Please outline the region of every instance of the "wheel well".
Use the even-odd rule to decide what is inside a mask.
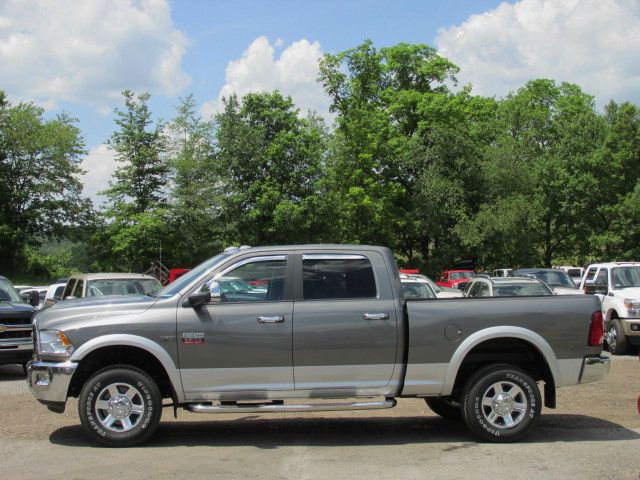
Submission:
[[[73,376],[69,389],[68,396],[78,397],[85,382],[96,372],[112,365],[130,365],[141,369],[151,376],[156,383],[163,398],[171,398],[175,400],[176,396],[166,371],[160,361],[152,354],[141,348],[129,346],[109,346],[94,350],[81,360]]]
[[[459,398],[468,379],[476,371],[491,364],[504,363],[519,367],[530,375],[537,381],[543,381],[545,385],[544,390],[545,406],[555,409],[555,385],[552,373],[544,357],[538,349],[530,343],[524,340],[513,338],[498,338],[485,341],[475,346],[465,357],[458,371],[452,393],[452,397]]]

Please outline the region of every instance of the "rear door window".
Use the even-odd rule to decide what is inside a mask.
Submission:
[[[303,298],[307,300],[338,299],[375,298],[377,294],[375,278],[372,266],[368,258],[363,256],[349,255],[330,257],[323,255],[303,255],[302,263],[303,283]]]

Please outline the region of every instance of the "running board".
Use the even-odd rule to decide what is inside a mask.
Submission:
[[[186,410],[197,413],[263,413],[296,412],[335,411],[361,410],[380,409],[386,409],[395,407],[397,402],[394,398],[382,401],[371,402],[339,403],[315,404],[293,404],[289,405],[283,404],[264,403],[225,405],[216,405],[205,403],[193,403],[185,405]]]

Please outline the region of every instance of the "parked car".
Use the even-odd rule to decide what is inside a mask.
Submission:
[[[418,275],[414,275],[400,274],[400,278],[404,299],[407,300],[436,299],[437,297],[435,292],[432,288],[427,280]]]
[[[31,304],[27,304],[6,277],[0,276],[0,364],[25,364],[33,356],[33,341],[31,337],[32,327],[32,317],[39,299],[36,293],[30,295]]]
[[[555,387],[595,381],[607,375],[610,357],[602,356],[603,321],[597,298],[589,296],[511,298],[453,299],[445,301],[405,301],[393,253],[388,248],[359,245],[300,245],[228,250],[206,261],[153,296],[89,298],[60,303],[36,313],[34,323],[36,354],[28,369],[28,386],[35,397],[55,412],[64,411],[68,397],[78,397],[80,420],[86,433],[97,442],[112,446],[128,446],[147,440],[158,427],[165,397],[173,407],[200,413],[288,412],[393,408],[398,397],[425,397],[430,407],[442,416],[461,418],[478,438],[496,442],[514,441],[528,434],[540,418],[543,399],[537,384],[544,382],[545,406],[555,407]],[[236,300],[222,297],[219,279],[268,279],[267,295],[260,301]],[[331,399],[328,403],[307,402],[308,398]]]
[[[547,284],[553,291],[557,295],[579,294],[583,293],[574,283],[567,273],[562,270],[557,269],[535,268],[525,268],[512,271],[513,276],[531,276]]]
[[[640,263],[634,262],[609,262],[589,265],[579,287],[587,294],[595,294],[600,298],[604,315],[606,333],[605,338],[611,353],[620,355],[628,352],[631,346],[640,347]]]
[[[580,285],[581,280],[584,273],[584,268],[571,266],[557,266],[553,268],[555,268],[566,272],[573,281],[576,286]]]
[[[95,297],[115,295],[146,295],[157,291],[162,288],[157,279],[149,275],[129,273],[91,273],[87,274],[79,274],[71,276],[66,285],[62,296],[62,300],[67,300],[88,297]]]
[[[49,286],[46,293],[43,308],[48,307],[56,303],[61,300],[68,280],[63,283],[56,283]]]
[[[522,277],[474,277],[465,288],[464,297],[489,297],[496,296],[500,297],[509,296],[540,296],[553,295],[552,290],[544,283],[534,278]]]
[[[435,283],[438,285],[444,287],[464,289],[468,281],[472,278],[474,274],[474,270],[448,270],[442,272],[439,281]]]

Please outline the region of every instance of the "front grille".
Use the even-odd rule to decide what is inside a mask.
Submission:
[[[23,339],[31,338],[31,331],[12,330],[8,331],[0,332],[0,340]]]
[[[32,322],[32,317],[30,316],[26,316],[28,317],[16,318],[0,318],[0,325],[28,325],[30,330]]]
[[[31,338],[32,327],[30,316],[25,318],[4,318],[0,319],[0,341],[4,340],[27,339]]]

